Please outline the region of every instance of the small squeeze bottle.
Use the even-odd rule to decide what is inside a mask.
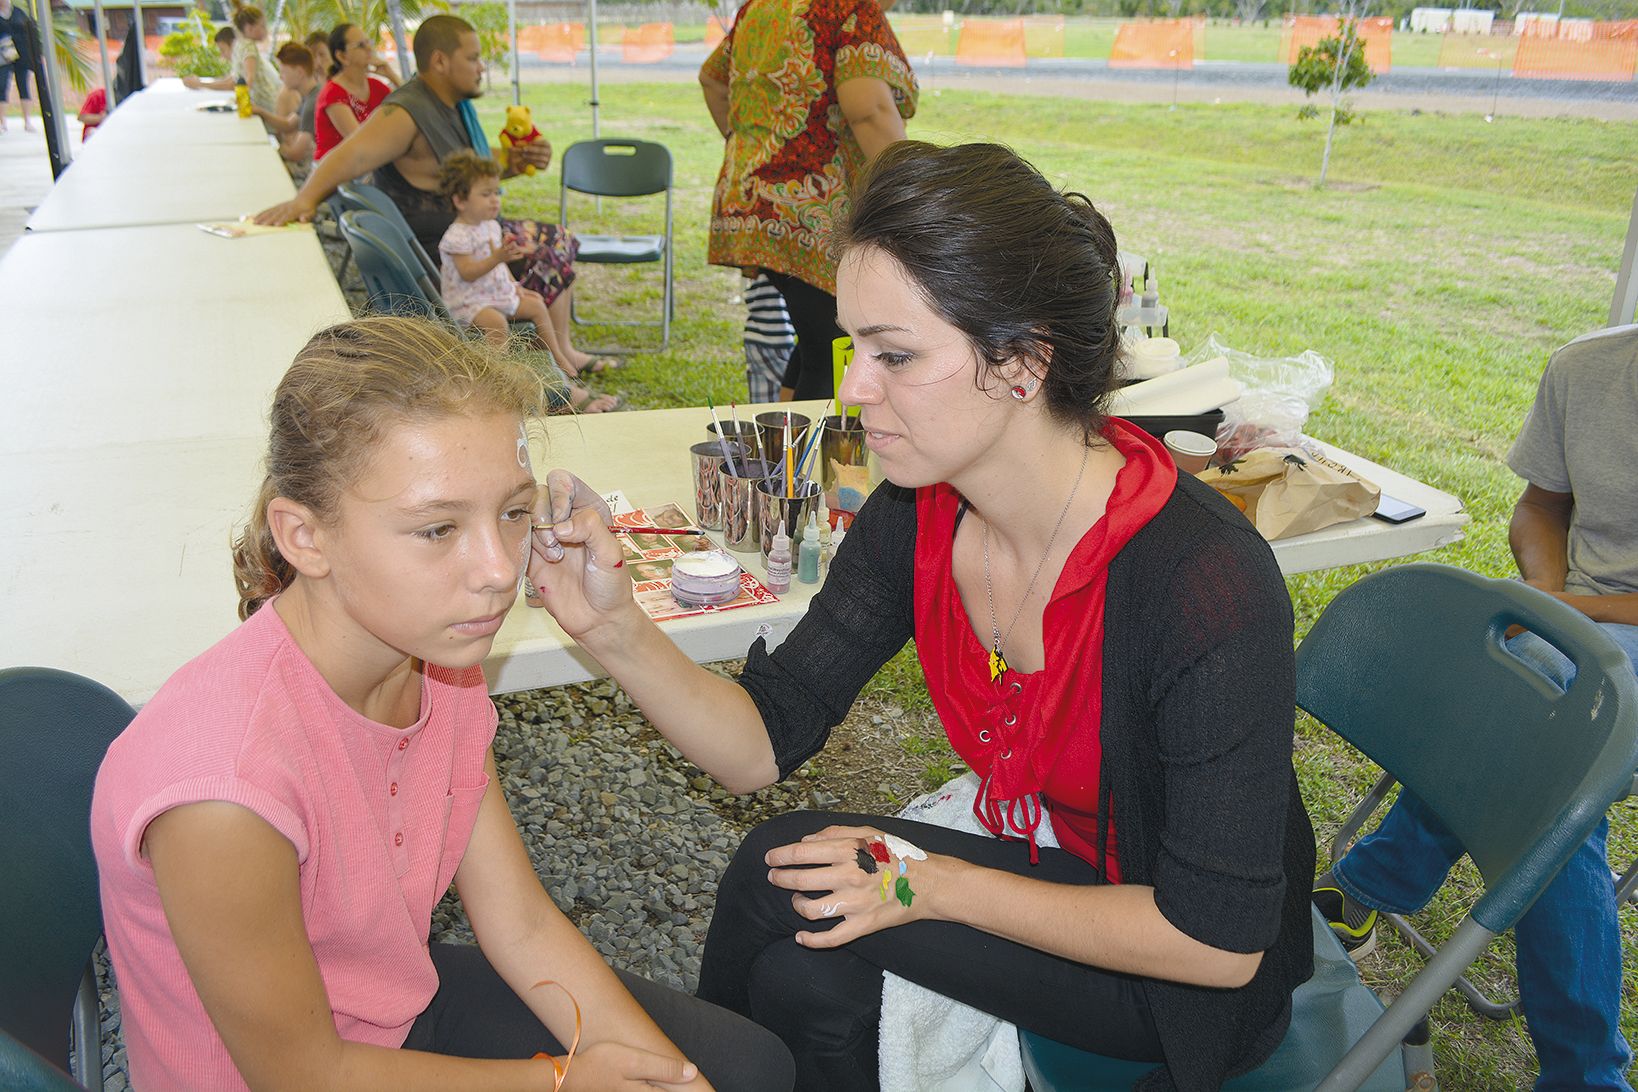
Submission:
[[[807,584],[818,584],[820,576],[821,545],[817,511],[810,512],[810,519],[803,532],[802,541],[798,549],[797,578],[800,582]]]
[[[786,524],[782,521],[776,534],[766,564],[767,587],[774,594],[781,594],[789,591],[792,573],[791,541],[786,531]]]
[[[248,118],[252,116],[252,104],[246,79],[242,76],[237,79],[234,89],[237,115],[242,118]]]

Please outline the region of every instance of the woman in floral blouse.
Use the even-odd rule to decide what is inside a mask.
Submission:
[[[916,111],[917,82],[884,13],[894,0],[750,0],[740,10],[733,28],[703,65],[700,76],[708,108],[726,141],[723,166],[715,189],[708,258],[714,264],[765,271],[786,300],[799,340],[783,385],[799,399],[829,398],[834,393],[831,342],[843,334],[836,324],[836,262],[827,249],[832,226],[847,212],[850,183],[877,152],[905,136],[904,122]]]

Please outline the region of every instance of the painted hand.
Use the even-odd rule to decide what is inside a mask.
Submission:
[[[925,899],[917,900],[917,886],[933,865],[932,859],[912,845],[874,828],[833,826],[806,837],[803,841],[775,848],[766,854],[770,884],[793,891],[792,904],[797,913],[808,920],[837,922],[828,929],[797,932],[796,941],[811,948],[834,948],[864,935],[927,917]]]
[[[579,638],[633,604],[631,582],[624,572],[623,550],[619,541],[606,528],[613,516],[600,496],[568,471],[552,470],[538,490],[532,517],[534,529],[527,573],[543,604],[569,635]]]

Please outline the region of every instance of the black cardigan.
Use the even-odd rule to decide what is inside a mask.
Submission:
[[[1289,1022],[1291,992],[1313,972],[1308,896],[1315,860],[1313,835],[1291,765],[1294,694],[1293,628],[1289,598],[1269,547],[1239,512],[1192,476],[1182,475],[1174,494],[1110,565],[1105,610],[1101,778],[1117,800],[1122,880],[1154,887],[1159,911],[1185,934],[1221,950],[1266,953],[1250,984],[1220,990],[1146,978],[1145,989],[1167,1062],[1138,1084],[1141,1089],[1209,1089],[1261,1062],[1277,1047]],[[763,714],[782,778],[819,750],[873,674],[912,637],[916,509],[914,492],[883,484],[862,509],[805,617],[771,656],[760,639],[752,648],[740,681]]]

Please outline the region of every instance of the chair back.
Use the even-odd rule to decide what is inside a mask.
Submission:
[[[95,776],[109,745],[135,715],[131,707],[112,690],[80,676],[51,668],[16,668],[0,671],[0,878],[0,915],[15,938],[0,966],[0,1027],[29,1049],[67,1068],[70,1017],[81,978],[102,931],[97,872],[90,839],[89,819]],[[15,1087],[0,1079],[0,1087]]]
[[[0,1029],[0,1088],[10,1092],[83,1092],[80,1086],[72,1081],[66,1073]]]
[[[561,164],[562,185],[564,189],[601,196],[618,197],[642,196],[667,191],[672,187],[672,158],[665,145],[636,139],[600,139],[575,143],[563,153]]]
[[[401,238],[391,224],[379,215],[365,211],[348,211],[340,219],[341,230],[351,249],[368,294],[370,311],[380,314],[410,315],[443,319],[447,317],[441,298],[418,270],[418,263],[405,253]]]
[[[415,260],[435,283],[440,273],[436,260],[427,253],[397,205],[385,192],[370,184],[355,181],[342,184],[335,195],[346,211],[366,211],[378,214],[393,224],[398,233],[407,241],[407,245]]]
[[[1486,892],[1472,910],[1473,919],[1495,933],[1510,928],[1631,783],[1638,752],[1638,685],[1627,657],[1598,625],[1563,602],[1517,581],[1492,579],[1444,565],[1411,564],[1369,575],[1336,597],[1302,643],[1296,655],[1298,704],[1371,758],[1424,801],[1459,838],[1486,881]],[[1504,648],[1506,632],[1521,625],[1561,651],[1577,669],[1572,685],[1564,692]]]

